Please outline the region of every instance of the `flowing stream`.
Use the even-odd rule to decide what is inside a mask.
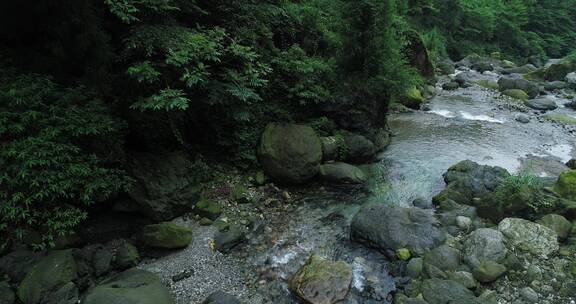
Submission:
[[[429,200],[445,186],[441,175],[452,165],[467,158],[482,164],[502,166],[513,173],[524,168],[542,176],[556,177],[565,167],[563,163],[576,156],[576,138],[573,127],[567,127],[544,120],[537,112],[527,112],[530,123],[520,123],[515,120],[517,113],[511,99],[502,98],[499,93],[477,86],[449,92],[439,89],[438,94],[431,102],[429,111],[391,115],[388,122],[394,137],[388,149],[379,155],[377,162],[366,167],[372,174],[368,192],[347,188],[323,188],[304,191],[304,199],[294,204],[296,209],[276,219],[258,240],[253,240],[246,253],[212,257],[201,229],[193,245],[173,260],[158,261],[142,267],[159,272],[170,267],[179,268],[185,262],[198,269],[206,268],[204,273],[178,283],[173,289],[179,295],[176,303],[195,303],[217,288],[236,294],[247,304],[274,303],[279,304],[298,303],[287,290],[287,280],[304,262],[313,253],[349,263],[353,269],[353,284],[345,304],[391,303],[389,293],[395,289],[395,279],[389,274],[391,266],[381,254],[349,241],[349,226],[353,216],[364,203],[380,203],[410,206],[415,198]],[[555,111],[575,116],[575,112],[563,107],[568,101],[557,99],[560,108]],[[204,257],[198,258],[197,251],[203,252]],[[194,293],[188,292],[190,288],[195,288]],[[226,275],[233,278],[221,280]],[[245,278],[237,278],[241,272]]]

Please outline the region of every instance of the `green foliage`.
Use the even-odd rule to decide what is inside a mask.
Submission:
[[[105,199],[127,186],[129,182],[122,170],[110,168],[106,163],[106,157],[114,147],[112,146],[121,126],[110,114],[102,102],[92,97],[88,92],[81,88],[62,89],[57,86],[48,78],[36,75],[18,74],[2,69],[0,81],[0,163],[3,169],[0,175],[0,234],[7,239],[21,238],[26,230],[32,229],[42,233],[44,242],[50,243],[54,236],[68,232],[86,218],[84,207]]]
[[[549,208],[553,206],[551,201],[546,199],[541,190],[543,187],[542,183],[538,177],[529,170],[523,170],[515,174],[511,175],[503,180],[501,184],[496,189],[494,195],[494,200],[498,202],[503,202],[504,205],[515,200],[519,200],[530,208],[536,213]]]

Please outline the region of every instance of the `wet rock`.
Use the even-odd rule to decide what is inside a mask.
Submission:
[[[474,278],[480,282],[485,283],[489,283],[494,281],[504,274],[507,270],[505,266],[495,262],[491,261],[484,261],[476,265],[473,270],[473,274]]]
[[[245,228],[238,226],[231,226],[229,230],[224,232],[217,232],[214,237],[215,249],[223,253],[227,253],[229,252],[245,240]]]
[[[314,255],[308,259],[305,265],[300,268],[290,280],[289,285],[290,290],[299,298],[306,303],[313,304],[332,304],[344,300],[349,291],[352,278],[352,270],[349,265],[341,261],[337,262],[327,260]]]
[[[93,254],[92,260],[92,264],[95,276],[100,276],[110,271],[112,262],[114,256],[111,250],[103,246],[96,250]]]
[[[355,166],[345,163],[339,162],[330,163],[324,164],[320,166],[320,172],[319,176],[324,180],[335,183],[360,184],[366,182],[367,178],[366,174],[359,168]]]
[[[418,110],[421,106],[424,101],[424,97],[422,95],[421,91],[414,87],[412,87],[406,91],[402,97],[400,97],[400,102],[407,107],[413,109]]]
[[[528,100],[524,101],[524,105],[535,110],[540,110],[544,111],[553,110],[557,109],[558,107],[555,101],[549,98],[540,98],[536,99]]]
[[[519,89],[507,89],[509,90],[505,90],[501,93],[504,95],[514,98],[514,99],[525,100],[529,99],[529,98],[528,94],[524,91]]]
[[[444,179],[447,185],[443,191],[434,197],[433,201],[437,204],[449,199],[454,201],[459,204],[473,205],[473,199],[478,198],[482,199],[491,196],[493,192],[503,179],[511,175],[505,169],[498,167],[484,166],[468,160],[459,163],[449,168],[444,175]]]
[[[353,162],[362,162],[370,160],[373,158],[377,150],[373,142],[365,137],[365,136],[345,131],[342,131],[346,148],[346,160]]]
[[[77,278],[77,266],[70,250],[63,250],[52,252],[35,264],[18,287],[18,298],[25,304],[39,304],[46,298],[50,297],[51,293],[69,283]]]
[[[494,67],[490,62],[486,61],[481,61],[473,64],[472,64],[471,68],[481,73],[485,72],[486,71],[493,71],[494,69]]]
[[[41,304],[77,304],[79,299],[79,294],[78,289],[73,282],[70,282],[52,292],[44,299],[42,300]]]
[[[521,113],[515,115],[515,120],[521,123],[529,123],[530,121],[530,117],[528,115]]]
[[[471,233],[465,241],[463,248],[463,258],[466,263],[471,266],[474,267],[483,262],[490,261],[499,263],[503,262],[507,255],[508,251],[505,245],[505,240],[504,236],[500,231],[488,228],[480,228]]]
[[[507,68],[501,70],[501,73],[505,75],[514,74],[527,74],[536,71],[538,68],[531,64],[527,64],[519,67]]]
[[[222,213],[222,205],[219,203],[215,201],[207,199],[203,199],[201,200],[195,204],[194,213],[202,217],[209,219],[213,221],[217,219]]]
[[[418,198],[413,201],[414,208],[415,207],[423,209],[429,209],[433,208],[431,201],[426,200],[422,198]]]
[[[116,254],[114,262],[117,268],[122,269],[127,269],[136,266],[140,261],[140,257],[138,249],[130,243],[124,240],[122,240],[118,245],[116,249]]]
[[[571,89],[576,89],[576,72],[568,73],[565,79],[568,87],[573,88]],[[576,70],[576,66],[575,64],[575,68]]]
[[[323,159],[324,160],[326,161],[335,160],[339,158],[339,150],[343,148],[343,144],[342,139],[336,136],[331,136],[327,137],[321,137],[320,139],[322,147]]]
[[[461,229],[466,230],[470,229],[471,225],[472,225],[472,221],[469,217],[463,216],[457,216],[456,219],[456,225]]]
[[[472,273],[465,271],[457,271],[449,274],[449,279],[453,281],[457,282],[469,289],[473,289],[477,287],[475,286],[477,285]]]
[[[207,297],[202,303],[203,304],[240,304],[241,302],[234,296],[224,292],[220,291],[216,291]]]
[[[0,281],[0,304],[14,304],[15,302],[15,295],[13,291],[8,283],[4,281]]]
[[[558,250],[559,248],[556,232],[542,225],[531,222],[523,219],[513,218],[507,218],[500,222],[498,229],[507,239],[509,245],[517,249],[537,255],[546,256]]]
[[[457,226],[457,217],[465,217],[471,219],[477,217],[476,208],[471,206],[463,205],[458,204],[451,200],[444,200],[438,207],[438,211],[441,211],[437,215],[437,217],[441,223],[445,226]]]
[[[192,269],[186,269],[171,277],[172,281],[174,282],[178,282],[186,279],[191,277],[194,273],[194,270]]]
[[[459,67],[466,67],[471,68],[473,65],[483,61],[484,60],[486,60],[484,58],[476,54],[471,54],[465,57],[461,60],[455,63],[456,66]]]
[[[571,169],[574,170],[576,170],[576,159],[572,159],[566,163],[566,166]]]
[[[541,218],[538,223],[547,227],[556,232],[556,233],[561,240],[567,238],[572,228],[572,223],[564,217],[560,215],[554,214],[550,214]]]
[[[423,259],[421,258],[413,258],[408,262],[406,270],[407,275],[412,278],[416,278],[420,276],[423,270]]]
[[[159,155],[155,153],[144,154],[135,154],[130,160],[130,171],[137,181],[130,191],[130,196],[136,203],[137,209],[157,221],[170,220],[190,210],[190,201],[195,201],[199,196],[201,188],[189,177],[199,174],[193,170],[192,162],[188,158],[186,152],[181,151]]]
[[[445,235],[440,231],[432,210],[426,210],[418,208],[404,208],[389,206],[383,204],[364,206],[354,217],[351,226],[351,236],[354,241],[361,242],[384,251],[388,250],[395,251],[402,248],[406,248],[416,255],[421,255],[430,248],[434,248],[445,240]]]
[[[499,86],[497,82],[490,80],[483,79],[476,82],[477,84],[485,88],[486,88],[493,90],[498,90],[499,88]]]
[[[460,84],[457,82],[452,81],[454,82],[449,82],[445,83],[442,85],[442,89],[445,90],[449,91],[456,90],[459,88],[460,88]]]
[[[267,175],[280,182],[289,183],[302,183],[314,177],[319,172],[319,165],[322,159],[322,147],[320,139],[315,133],[313,129],[307,126],[290,124],[280,124],[272,123],[267,125],[262,135],[258,151],[258,158],[263,168]]]
[[[475,297],[474,293],[461,284],[457,282],[449,280],[433,279],[428,279],[423,282],[422,289],[422,293],[425,300],[430,304],[442,304],[457,303],[478,304],[482,302]]]
[[[457,250],[446,245],[443,245],[433,249],[429,252],[424,255],[424,263],[432,265],[438,268],[443,271],[455,271],[459,267],[460,263],[460,252]]]
[[[101,304],[105,303],[112,304],[129,304],[133,303],[144,304],[172,304],[174,303],[169,291],[167,289],[156,275],[147,271],[136,269],[132,269],[121,273],[88,291],[82,302],[84,304]]]
[[[562,81],[555,81],[551,82],[548,82],[544,84],[544,86],[545,90],[554,91],[563,89],[567,87],[567,83]]]
[[[549,81],[560,81],[565,79],[568,74],[576,70],[576,61],[568,59],[561,59],[554,62],[546,67],[544,71],[544,78]]]
[[[576,170],[568,170],[561,174],[553,188],[553,190],[557,193],[563,198],[574,201],[576,201]]]
[[[20,282],[23,280],[27,273],[29,273],[33,266],[42,258],[41,254],[32,251],[20,249],[9,253],[1,258],[0,259],[0,273],[5,273],[14,282]]]
[[[172,222],[164,222],[162,223],[145,226],[143,230],[143,239],[145,244],[150,247],[168,249],[176,249],[188,247],[192,240],[192,231],[190,228],[184,227]]]
[[[509,77],[501,77],[498,81],[500,91],[504,91],[512,89],[517,89],[522,90],[528,94],[529,98],[535,98],[539,94],[540,90],[539,86],[535,83],[521,78]]]

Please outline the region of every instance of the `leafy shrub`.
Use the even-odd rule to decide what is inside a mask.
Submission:
[[[40,75],[19,74],[6,70],[0,71],[0,163],[3,169],[0,173],[0,234],[3,239],[17,239],[22,237],[27,229],[42,233],[45,245],[52,243],[54,236],[67,233],[87,217],[84,207],[106,199],[129,185],[129,180],[122,170],[111,168],[106,160],[113,152],[121,126],[111,115],[102,102],[94,98],[82,88],[61,89],[49,79]]]
[[[541,191],[543,186],[541,180],[529,170],[523,170],[515,174],[511,175],[503,180],[500,185],[496,189],[494,195],[494,200],[501,203],[503,205],[515,205],[522,204],[530,208],[533,212],[537,213],[553,206],[551,201],[546,199],[546,198]]]

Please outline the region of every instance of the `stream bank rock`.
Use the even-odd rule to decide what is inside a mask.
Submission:
[[[444,179],[447,185],[445,189],[432,199],[437,204],[449,199],[454,201],[459,204],[473,205],[473,198],[485,199],[491,196],[494,191],[504,178],[511,176],[504,168],[481,165],[466,159],[449,168],[444,175]]]
[[[516,89],[524,91],[530,98],[534,98],[539,95],[540,90],[539,86],[535,83],[522,78],[512,77],[504,76],[506,77],[501,77],[498,81],[499,88],[501,92],[512,89]]]
[[[430,304],[444,304],[455,303],[478,304],[483,303],[475,297],[474,293],[461,284],[455,281],[438,279],[428,279],[423,282],[422,289],[422,294],[425,300]]]
[[[560,176],[553,189],[558,194],[563,198],[570,200],[576,201],[576,170],[570,170],[563,172]]]
[[[540,256],[547,256],[559,249],[558,238],[555,232],[547,227],[523,219],[515,218],[508,218],[501,221],[498,226],[498,230],[506,237],[509,245],[518,249]]]
[[[208,296],[202,303],[203,304],[241,304],[241,302],[235,297],[227,293],[220,291],[216,291]]]
[[[360,184],[366,182],[367,178],[366,174],[359,168],[355,166],[345,163],[339,162],[330,163],[324,164],[320,166],[320,177],[324,180],[335,183],[339,183]]]
[[[553,110],[557,109],[558,107],[555,101],[549,98],[537,98],[539,99],[528,100],[524,101],[524,104],[531,109],[544,111]]]
[[[541,218],[538,223],[547,227],[554,231],[558,236],[561,240],[566,239],[569,235],[571,231],[572,227],[572,223],[562,216],[557,214],[550,214]]]
[[[136,154],[130,161],[130,171],[137,181],[129,193],[131,198],[135,201],[137,210],[147,215],[157,221],[163,221],[170,220],[190,210],[191,207],[190,202],[198,199],[200,194],[200,188],[192,178],[198,174],[194,169],[192,163],[188,158],[186,152],[182,151],[179,151],[160,155],[154,154]]]
[[[412,254],[421,255],[428,250],[437,246],[444,242],[445,236],[443,232],[439,230],[439,225],[434,215],[433,210],[428,210],[417,208],[403,208],[378,204],[363,207],[354,217],[351,226],[351,238],[355,241],[360,242],[384,251],[395,251],[399,249],[406,248],[410,250]]]
[[[131,304],[135,303],[142,304],[172,304],[174,303],[169,292],[156,275],[147,271],[136,269],[132,269],[119,274],[88,291],[82,303],[87,304]]]
[[[70,289],[78,291],[72,282],[77,278],[77,266],[70,249],[52,252],[35,264],[20,284],[17,291],[18,297],[24,304],[39,304],[49,300],[53,303],[58,303],[69,304],[75,303],[76,299],[68,299],[58,298],[59,295],[67,294]]]
[[[463,249],[464,253],[464,259],[469,266],[475,267],[481,263],[488,261],[500,263],[505,259],[508,251],[505,245],[505,239],[503,234],[498,230],[487,228],[481,228],[472,232],[468,237],[464,243]]]
[[[340,261],[336,262],[327,260],[313,254],[308,260],[305,265],[301,267],[291,279],[289,283],[289,288],[295,295],[306,303],[313,304],[332,304],[344,300],[349,291],[352,280],[352,270],[350,266],[344,262]]]
[[[319,170],[319,166],[322,159],[322,145],[320,139],[311,127],[302,125],[269,123],[266,127],[262,135],[258,151],[258,158],[266,174],[280,182],[292,184],[296,184],[304,182],[312,178],[318,174]]]
[[[175,223],[169,222],[164,222],[162,223],[145,226],[143,230],[143,239],[145,244],[150,247],[166,249],[177,249],[186,247],[192,242],[192,230],[186,227],[181,226]]]

